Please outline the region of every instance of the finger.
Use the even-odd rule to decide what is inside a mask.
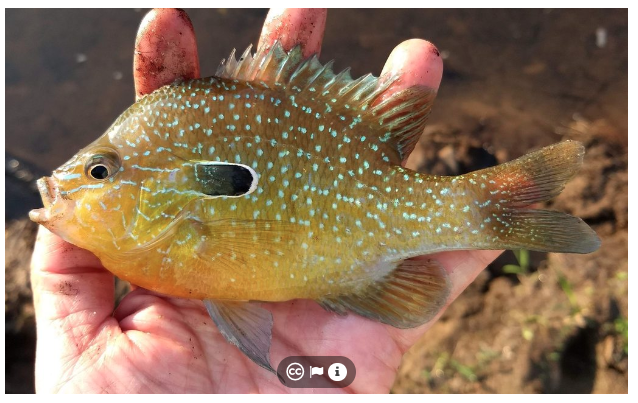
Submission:
[[[273,45],[275,41],[279,40],[286,51],[291,49],[298,44],[301,46],[304,57],[308,57],[314,54],[319,55],[321,48],[325,27],[327,13],[327,9],[270,9],[262,30],[259,42],[258,49],[268,50]]]
[[[418,85],[427,87],[437,91],[441,81],[443,70],[443,63],[438,50],[433,44],[425,40],[419,39],[411,39],[401,43],[392,51],[385,64],[380,77],[381,82],[392,77],[398,77],[378,102],[379,102],[395,93],[412,86]]]
[[[200,71],[196,39],[192,24],[186,12],[180,9],[153,9],[144,18],[138,30],[135,46],[134,57],[134,74],[136,97],[138,99],[164,85],[169,84],[178,79],[191,79],[200,77]]]

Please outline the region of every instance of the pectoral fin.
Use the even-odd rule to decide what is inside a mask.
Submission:
[[[247,356],[258,365],[274,373],[275,371],[269,363],[269,351],[271,343],[273,320],[271,313],[253,303],[245,302],[235,302],[204,300],[204,304],[209,314],[226,340],[236,346]]]
[[[202,222],[191,220],[186,224],[197,232],[197,237],[202,240],[195,250],[195,254],[201,259],[207,262],[215,262],[230,270],[242,271],[245,267],[257,264],[275,266],[278,260],[289,258],[291,246],[298,242],[299,226],[294,224],[280,221],[223,219],[207,222]]]
[[[351,294],[327,297],[317,302],[326,309],[343,315],[350,311],[370,319],[375,320],[399,328],[413,328],[428,322],[442,309],[449,295],[450,285],[446,272],[436,260],[406,260],[395,264],[396,268],[384,277]]]

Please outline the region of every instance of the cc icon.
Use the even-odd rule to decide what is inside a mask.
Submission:
[[[286,374],[288,378],[294,381],[297,381],[303,377],[304,373],[304,369],[302,365],[298,363],[294,362],[289,365],[288,366],[286,370]]]

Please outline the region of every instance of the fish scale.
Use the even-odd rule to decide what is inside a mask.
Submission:
[[[402,242],[390,228],[403,228],[403,217],[394,213],[394,207],[406,207],[403,195],[409,186],[396,187],[395,175],[408,175],[411,183],[415,175],[383,161],[384,143],[369,134],[369,129],[362,125],[360,116],[352,107],[340,112],[324,104],[323,100],[301,99],[286,95],[283,91],[257,90],[239,81],[207,80],[192,80],[177,91],[170,87],[141,101],[139,106],[143,113],[135,118],[129,133],[139,139],[151,132],[155,133],[154,146],[170,151],[177,160],[201,159],[246,164],[260,173],[256,193],[230,201],[226,198],[206,200],[200,211],[200,219],[207,221],[232,215],[239,219],[283,220],[297,226],[298,243],[282,245],[283,259],[273,261],[277,270],[262,268],[267,274],[253,273],[245,276],[231,271],[223,274],[218,271],[203,291],[227,299],[244,299],[248,297],[263,300],[301,298],[300,292],[309,281],[318,294],[335,292],[360,278],[359,272],[388,255],[404,253],[400,246]],[[323,248],[325,230],[334,241],[350,251],[347,256]],[[136,147],[121,143],[120,151],[125,157],[132,154]],[[204,277],[196,270],[193,274],[199,285]],[[187,242],[187,236],[194,240],[194,235],[188,232],[178,241]],[[189,143],[185,148],[180,139],[190,134]],[[313,256],[321,266],[311,264],[306,256]],[[278,288],[273,292],[268,286],[275,281]],[[188,295],[201,296],[188,289]],[[180,291],[173,289],[168,292],[174,294]],[[256,290],[269,290],[262,294]],[[187,110],[187,115],[178,114]]]
[[[364,164],[364,157],[359,157],[359,168],[349,169],[353,165],[333,156],[341,154],[355,156],[353,139],[358,142],[356,151],[369,146],[350,124],[357,117],[344,113],[347,120],[339,119],[332,124],[325,124],[337,112],[291,113],[297,109],[304,111],[318,110],[322,106],[317,102],[303,106],[281,93],[252,94],[252,102],[243,102],[250,93],[241,88],[234,96],[218,95],[232,91],[232,85],[227,82],[226,89],[220,83],[218,93],[209,98],[217,98],[215,110],[226,117],[232,116],[232,123],[226,124],[227,118],[207,126],[218,136],[207,141],[215,148],[213,154],[202,155],[194,148],[186,151],[195,153],[197,158],[246,164],[260,173],[256,193],[231,201],[227,199],[208,200],[203,207],[203,220],[213,220],[217,216],[225,217],[232,214],[241,219],[284,220],[297,226],[298,243],[284,246],[285,254],[299,257],[294,260],[283,258],[281,262],[275,261],[279,270],[265,268],[280,287],[298,288],[308,281],[336,285],[343,266],[355,266],[348,269],[360,268],[363,261],[358,256],[367,256],[366,261],[374,261],[378,253],[373,254],[369,241],[358,246],[356,240],[370,238],[370,231],[391,218],[388,213],[376,208],[380,197],[387,199],[378,189],[382,186],[382,178],[377,185],[370,184],[352,189],[352,179],[361,184],[367,172],[383,168],[374,158],[370,158],[374,165]],[[259,281],[253,281],[253,276],[263,278],[254,273],[242,280],[237,273],[228,273],[226,279],[216,278],[213,285],[230,293],[221,297],[237,297],[238,292],[254,293],[253,288],[263,288]],[[321,249],[326,228],[334,239],[352,251],[352,257],[337,256]],[[199,109],[173,131],[181,130],[207,118]],[[182,98],[183,104],[198,105],[203,91],[195,91],[193,96]],[[307,263],[306,255],[313,256],[324,265],[317,270]],[[366,216],[364,212],[372,209],[379,210],[373,217]],[[272,299],[273,295],[252,295],[256,299]],[[150,115],[148,125],[159,124]],[[245,128],[239,136],[233,126]],[[270,116],[259,123],[256,116]],[[342,141],[326,143],[327,137]],[[293,275],[300,268],[304,268],[304,274]],[[200,133],[195,141],[203,141]],[[292,296],[282,295],[287,300]],[[328,143],[323,147],[315,146]]]
[[[503,165],[455,177],[427,176],[399,166],[410,153],[422,132],[435,95],[431,89],[415,87],[392,93],[393,76],[381,81],[370,75],[353,80],[347,71],[335,74],[330,63],[322,66],[315,57],[304,60],[298,47],[286,53],[279,43],[252,56],[249,48],[238,61],[233,54],[221,64],[215,76],[171,84],[145,96],[124,112],[103,135],[38,184],[46,208],[32,212],[30,217],[70,242],[94,252],[112,273],[141,287],[176,297],[201,299],[223,336],[261,366],[272,371],[268,357],[273,319],[267,310],[249,301],[283,301],[300,298],[316,300],[324,309],[343,315],[351,312],[401,329],[426,324],[445,305],[450,289],[448,274],[435,259],[409,260],[416,256],[445,250],[526,248],[538,251],[588,253],[598,248],[600,240],[582,220],[563,213],[533,209],[531,205],[548,200],[558,194],[581,166],[584,150],[580,142],[566,141],[540,150]]]

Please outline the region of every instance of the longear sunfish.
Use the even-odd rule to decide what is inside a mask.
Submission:
[[[420,138],[436,93],[429,89],[416,86],[388,96],[386,92],[393,79],[380,80],[370,75],[353,80],[347,70],[338,74],[315,58],[303,59],[298,47],[287,53],[278,44],[253,56],[249,48],[237,62],[233,54],[221,64],[215,76],[167,85],[137,101],[100,137],[47,177],[37,182],[45,207],[31,212],[30,217],[69,242],[93,252],[112,273],[139,286],[172,296],[202,300],[222,334],[255,362],[270,371],[269,350],[273,321],[270,312],[249,301],[284,301],[298,298],[315,300],[326,309],[343,315],[350,312],[400,328],[416,327],[430,320],[444,305],[451,287],[445,271],[435,260],[408,260],[415,256],[449,250],[522,248],[550,252],[589,253],[599,248],[599,238],[582,220],[560,212],[533,209],[532,205],[555,197],[578,171],[585,151],[581,143],[567,141],[545,148],[505,164],[460,176],[444,177],[421,174],[399,166]]]

